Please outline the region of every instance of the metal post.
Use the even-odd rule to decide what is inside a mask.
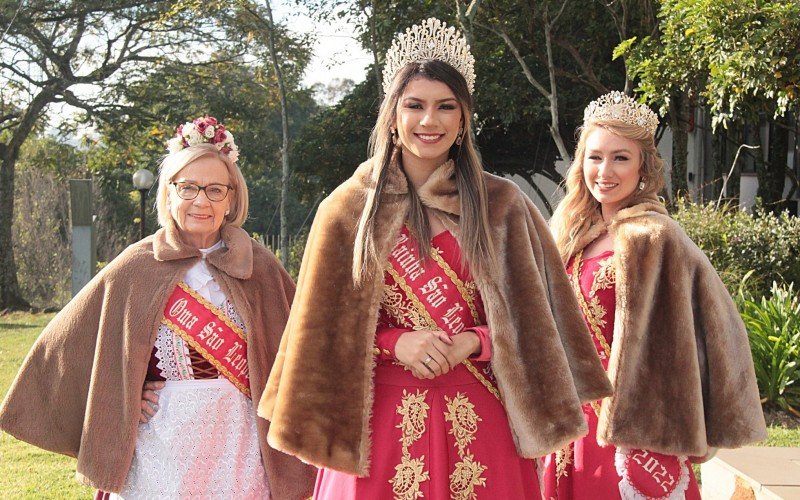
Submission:
[[[144,239],[146,231],[145,212],[145,198],[147,193],[147,189],[139,189],[140,199],[140,239]]]
[[[145,210],[145,200],[147,193],[154,183],[155,179],[154,175],[149,171],[145,169],[141,169],[133,174],[132,181],[135,189],[139,190],[140,196],[140,239],[144,238],[146,233]]]

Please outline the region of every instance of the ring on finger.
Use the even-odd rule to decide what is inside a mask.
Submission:
[[[434,360],[433,359],[429,354],[426,359],[422,362],[426,367],[430,368],[429,363]]]

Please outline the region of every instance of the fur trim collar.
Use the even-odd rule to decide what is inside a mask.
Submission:
[[[366,476],[372,444],[370,424],[373,394],[373,349],[378,311],[383,293],[383,274],[378,273],[357,287],[352,284],[353,249],[359,213],[369,189],[374,189],[377,173],[369,160],[321,203],[310,232],[298,282],[298,288],[281,347],[259,407],[259,414],[271,421],[269,444],[315,465]],[[490,276],[474,276],[486,310],[492,345],[492,364],[520,456],[539,457],[560,448],[588,431],[580,404],[609,395],[611,388],[590,337],[585,334],[585,325],[547,224],[528,198],[512,182],[483,173],[489,208],[489,222],[497,263]],[[381,261],[385,261],[409,212],[408,182],[396,161],[390,166],[376,218],[375,247]],[[445,162],[416,190],[423,203],[456,224],[461,205],[453,177],[454,162]]]
[[[665,206],[660,200],[654,198],[652,199],[645,199],[634,205],[619,210],[609,223],[604,221],[599,211],[599,206],[597,212],[593,215],[590,227],[579,239],[578,243],[575,248],[575,254],[582,250],[606,231],[610,231],[614,232],[618,230],[621,224],[631,221],[639,217],[649,217],[658,214],[668,216],[668,212]]]
[[[242,228],[226,224],[221,229],[221,236],[226,246],[207,255],[207,261],[216,268],[232,277],[239,279],[248,279],[252,275],[253,267],[253,250],[249,235]],[[156,260],[164,262],[190,258],[201,258],[201,253],[196,247],[186,244],[181,235],[180,231],[174,223],[170,223],[167,227],[161,228],[152,236],[153,252]]]

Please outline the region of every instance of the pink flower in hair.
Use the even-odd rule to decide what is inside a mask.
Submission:
[[[205,116],[180,125],[176,129],[176,136],[171,139],[166,143],[170,154],[175,153],[185,148],[205,143],[214,145],[233,162],[238,161],[238,148],[231,133],[213,117]]]

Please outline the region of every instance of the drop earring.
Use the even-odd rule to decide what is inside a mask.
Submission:
[[[455,143],[457,146],[461,146],[462,143],[464,138],[464,132],[463,128],[460,128],[456,139],[455,142]]]
[[[398,138],[397,136],[397,132],[395,128],[390,128],[390,131],[392,143],[393,145],[397,145]]]
[[[641,191],[645,188],[646,184],[645,184],[644,180],[641,180],[638,185],[638,189]]]

